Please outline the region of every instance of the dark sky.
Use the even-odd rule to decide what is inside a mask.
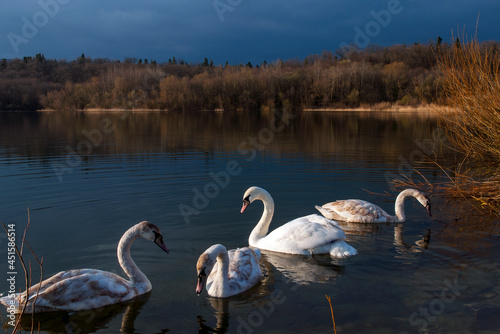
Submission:
[[[311,54],[319,54],[324,50],[335,51],[345,44],[357,43],[362,48],[370,43],[384,45],[434,41],[440,36],[446,41],[451,41],[452,33],[456,36],[458,31],[465,31],[469,37],[476,35],[479,40],[500,40],[500,2],[489,0],[450,1],[396,0],[372,1],[340,0],[252,0],[99,0],[0,0],[0,29],[1,33],[0,58],[20,58],[42,53],[48,58],[73,60],[84,53],[87,57],[117,59],[122,60],[127,57],[155,60],[162,62],[174,57],[190,62],[201,62],[205,56],[217,63],[259,63],[264,60],[271,62],[280,59],[303,58]]]

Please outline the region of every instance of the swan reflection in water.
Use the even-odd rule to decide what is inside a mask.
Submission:
[[[325,283],[343,274],[345,267],[341,264],[343,260],[333,259],[327,254],[323,255],[302,256],[266,251],[262,251],[262,258],[261,262],[267,262],[282,274],[286,282],[290,282],[299,285],[307,285],[311,283]]]
[[[259,283],[248,290],[236,295],[226,298],[219,298],[207,296],[206,299],[214,310],[214,316],[216,320],[215,328],[205,323],[212,324],[212,320],[205,320],[202,315],[197,315],[198,327],[198,333],[218,333],[235,332],[235,330],[228,331],[229,325],[230,314],[229,310],[235,311],[239,309],[239,313],[243,310],[250,308],[254,309],[257,305],[261,305],[269,302],[270,298],[274,289],[274,273],[268,262],[261,259],[260,263],[263,276],[263,278]]]
[[[123,312],[120,332],[125,333],[135,333],[134,323],[142,308],[149,299],[151,292],[149,292],[133,299],[125,302],[106,306],[99,308],[74,312],[56,312],[36,313],[33,317],[35,332],[40,324],[40,331],[44,331],[50,333],[92,333],[104,328],[117,316]],[[25,314],[21,320],[21,328],[27,331],[31,331],[32,318],[32,314]]]
[[[205,321],[201,315],[197,316],[199,326],[198,333],[224,333],[228,332],[229,324],[229,305],[230,299],[224,298],[218,298],[210,297],[209,301],[211,305],[215,310],[215,314],[214,315],[216,319],[216,324],[214,328],[211,327],[205,324],[206,320]]]
[[[394,243],[397,247],[398,253],[417,253],[421,252],[425,249],[427,249],[430,242],[431,231],[432,230],[428,229],[422,238],[416,241],[414,245],[406,243],[403,238],[404,230],[404,223],[397,223],[394,227]]]
[[[405,223],[359,223],[338,221],[339,224],[344,230],[347,235],[363,235],[380,234],[387,228],[394,226],[394,244],[398,253],[418,253],[428,248],[430,241],[431,231],[429,228],[422,237],[413,244],[405,243],[404,236],[404,227]]]

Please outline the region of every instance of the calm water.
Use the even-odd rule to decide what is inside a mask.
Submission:
[[[265,253],[261,262],[266,274],[263,283],[244,294],[225,300],[196,295],[196,259],[211,244],[221,243],[230,248],[245,246],[249,234],[262,213],[262,203],[254,203],[243,215],[239,213],[243,193],[249,186],[258,185],[268,190],[275,200],[276,210],[271,229],[293,218],[315,212],[314,206],[338,199],[361,198],[372,201],[392,213],[395,194],[387,180],[401,173],[416,178],[410,168],[423,159],[423,152],[434,149],[443,164],[453,165],[454,159],[436,128],[438,122],[429,115],[397,115],[374,113],[338,113],[292,115],[279,119],[272,114],[253,116],[235,113],[72,114],[0,113],[0,219],[7,224],[14,224],[19,240],[30,214],[31,224],[27,238],[37,255],[43,258],[44,277],[70,268],[96,268],[123,274],[116,258],[116,245],[123,232],[138,221],[148,220],[161,227],[170,255],[144,240],[137,240],[132,247],[132,257],[153,283],[153,293],[128,304],[75,314],[48,314],[40,317],[43,332],[152,333],[331,333],[333,325],[326,295],[331,296],[338,333],[496,333],[500,332],[500,254],[498,222],[478,215],[462,202],[433,197],[433,217],[427,217],[425,210],[413,199],[406,202],[407,221],[405,225],[349,226],[348,242],[360,251],[358,256],[340,261],[327,256],[301,257]],[[6,261],[1,261],[0,291],[8,291]],[[444,176],[431,168],[423,173],[430,182],[436,182]],[[25,286],[20,263],[16,262],[18,288]],[[4,235],[0,240],[0,257],[7,258],[7,243]],[[191,214],[182,214],[179,206],[192,208]]]

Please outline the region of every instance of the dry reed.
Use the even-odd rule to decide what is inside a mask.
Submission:
[[[497,166],[500,159],[500,63],[499,48],[497,43],[479,43],[476,39],[463,43],[457,38],[451,51],[437,50],[438,67],[441,73],[440,85],[442,89],[444,101],[443,105],[436,108],[440,116],[440,123],[453,147],[464,154],[466,158],[452,171],[439,166],[447,177],[444,183],[432,187],[427,191],[438,192],[443,192],[452,197],[461,197],[479,204],[479,208],[489,210],[496,213],[500,212],[500,174],[498,167],[490,168],[492,164]],[[400,186],[419,186],[411,180],[398,180]],[[421,186],[430,187],[424,182]],[[464,170],[465,164],[470,167]]]
[[[22,317],[25,312],[28,302],[30,294],[29,286],[31,286],[32,278],[32,274],[31,261],[28,261],[28,268],[26,265],[23,254],[24,246],[25,244],[27,246],[34,257],[40,268],[40,278],[39,282],[41,283],[43,279],[43,258],[39,259],[29,244],[26,239],[26,235],[28,230],[30,226],[30,213],[28,208],[28,221],[21,240],[21,245],[20,249],[14,244],[15,251],[19,259],[24,272],[25,286],[26,290],[26,296],[23,300],[19,300],[19,304],[22,309],[21,310],[20,314],[17,315],[17,319],[14,327],[11,334],[17,333],[22,331],[21,325],[21,321]],[[41,284],[38,284],[38,287],[35,293],[35,297],[33,301],[33,308],[31,314],[31,324],[30,333],[34,333],[35,329],[34,327],[35,323],[34,321],[35,307],[34,305],[37,299],[39,291]],[[2,225],[6,233],[8,234],[8,229],[2,221]],[[38,324],[38,334],[40,331],[40,324]],[[5,329],[5,330],[7,334],[7,330]],[[3,317],[2,320],[3,323]]]
[[[335,334],[337,334],[336,329],[335,319],[334,317],[333,308],[331,302],[331,297],[330,297],[327,295],[325,295],[325,296],[329,303],[331,311],[331,315],[333,324],[333,329]]]
[[[432,165],[433,169],[440,169],[444,176],[441,182],[433,183],[427,180],[420,170],[416,169],[413,172],[418,175],[418,180],[412,177],[404,176],[400,178],[396,178],[392,181],[394,188],[398,189],[415,188],[424,191],[427,195],[440,196],[445,197],[452,200],[457,199],[461,199],[467,202],[480,212],[492,214],[500,217],[500,180],[498,170],[486,170],[486,167],[464,167],[465,160],[456,166],[454,171],[442,166],[438,162],[429,160],[428,164]]]
[[[500,64],[499,49],[497,44],[481,44],[475,40],[465,43],[461,43],[457,40],[451,52],[438,52],[438,67],[441,72],[441,86],[446,107],[438,107],[443,127],[447,133],[448,137],[455,147],[475,158],[500,160]]]

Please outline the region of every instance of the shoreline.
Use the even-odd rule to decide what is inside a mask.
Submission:
[[[386,103],[369,106],[364,106],[353,108],[305,108],[302,110],[308,112],[325,111],[329,112],[342,111],[367,112],[386,112],[409,113],[433,113],[437,112],[438,107],[440,109],[447,108],[444,106],[432,104],[423,104],[416,106],[387,105]]]
[[[436,113],[449,109],[446,106],[433,104],[424,104],[413,106],[389,105],[387,102],[370,106],[363,106],[352,108],[335,108],[331,107],[319,108],[306,108],[300,110],[303,112],[378,112],[401,113]],[[70,112],[95,113],[102,113],[106,112],[115,113],[121,112],[144,113],[178,112],[182,112],[180,110],[156,109],[151,109],[139,108],[135,109],[119,108],[102,109],[100,108],[86,108]],[[61,112],[54,109],[39,109],[35,110],[0,110],[0,112],[39,112],[43,113],[48,112]],[[223,109],[218,108],[213,110],[197,110],[194,112],[218,112],[223,113],[227,111]],[[232,110],[227,112],[239,112],[241,111]]]

